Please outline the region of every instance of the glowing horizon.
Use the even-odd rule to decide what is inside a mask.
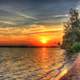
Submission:
[[[17,27],[17,28],[12,27],[0,28],[0,45],[21,45],[36,46],[41,46],[48,45],[46,46],[50,45],[49,46],[53,44],[55,45],[56,43],[60,43],[62,41],[63,31],[63,26],[61,25],[55,25],[57,26],[53,25],[50,26],[46,25],[47,26],[41,25],[36,25],[34,26],[35,25],[31,26],[32,27],[28,29],[27,27],[23,27],[21,28]],[[54,26],[56,27],[51,27]]]

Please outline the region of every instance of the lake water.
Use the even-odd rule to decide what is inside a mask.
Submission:
[[[63,50],[59,48],[0,48],[0,80],[57,80],[65,74],[66,74],[67,71],[70,65],[67,63],[69,63],[65,54],[64,55],[64,50]]]

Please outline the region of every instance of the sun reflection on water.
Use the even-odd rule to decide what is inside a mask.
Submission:
[[[52,80],[50,79],[55,80],[56,76],[57,78],[58,79],[66,74],[67,70],[67,68],[63,69],[64,67],[65,59],[64,61],[65,56],[63,52],[63,50],[56,48],[13,48],[9,49],[2,49],[2,52],[0,53],[4,52],[0,58],[0,59],[3,58],[2,64],[0,64],[0,65],[2,68],[1,67],[0,71],[2,71],[5,75],[3,75],[3,79],[6,75],[7,76],[7,74],[12,78],[8,80],[12,80],[15,76],[15,78],[17,80],[20,78],[22,78],[19,80],[25,80],[23,79],[30,80]],[[61,73],[59,77],[58,74],[60,73]],[[7,51],[8,53],[5,52]]]

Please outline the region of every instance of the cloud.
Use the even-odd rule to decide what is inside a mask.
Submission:
[[[63,14],[65,15],[54,15],[51,17],[56,18],[66,18],[70,16],[67,14]]]
[[[29,19],[27,18],[37,20],[37,18],[27,15],[25,15],[25,14],[20,12],[16,12],[16,14],[23,17]]]
[[[62,18],[67,18],[67,15],[70,8],[75,7],[75,6],[79,0],[0,0],[0,9],[5,10],[5,11],[0,11],[0,19],[2,15],[4,17],[4,21],[6,21],[8,19],[10,20],[11,18],[11,21],[15,22],[20,25],[26,24],[43,23],[41,24],[46,23],[55,23],[61,21],[59,22],[63,21]],[[6,10],[8,12],[5,12]],[[4,16],[3,14],[4,12]]]
[[[58,25],[60,26],[57,25],[57,27],[47,27],[49,26],[46,27],[42,25],[35,25],[35,28],[34,26],[33,24],[31,28],[27,28],[26,26],[24,27],[18,28],[20,27],[14,27],[16,28],[12,27],[8,27],[2,28],[4,27],[0,28],[0,37],[1,35],[6,36],[12,36],[10,35],[18,36],[16,35],[23,36],[21,35],[26,36],[33,35],[33,34],[37,35],[37,33],[46,33],[50,32],[54,33],[62,31],[60,32],[64,31],[63,30],[62,26]],[[37,26],[37,27],[36,28],[36,26]]]
[[[12,25],[16,25],[16,23],[11,21],[1,21],[0,19],[0,23],[8,24]]]
[[[9,24],[12,25],[17,25],[30,24],[32,23],[36,20],[38,19],[32,16],[30,16],[26,14],[16,11],[13,10],[13,11],[2,9],[4,10],[0,9],[0,23],[2,24],[3,22],[3,26],[4,24],[8,24],[9,26]],[[5,25],[5,26],[6,27],[8,25]]]

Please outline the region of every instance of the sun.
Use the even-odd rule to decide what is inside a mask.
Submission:
[[[40,40],[41,42],[45,44],[46,43],[48,42],[47,39],[44,38]]]
[[[44,44],[47,44],[49,40],[49,38],[45,36],[41,36],[40,38],[40,42]]]

